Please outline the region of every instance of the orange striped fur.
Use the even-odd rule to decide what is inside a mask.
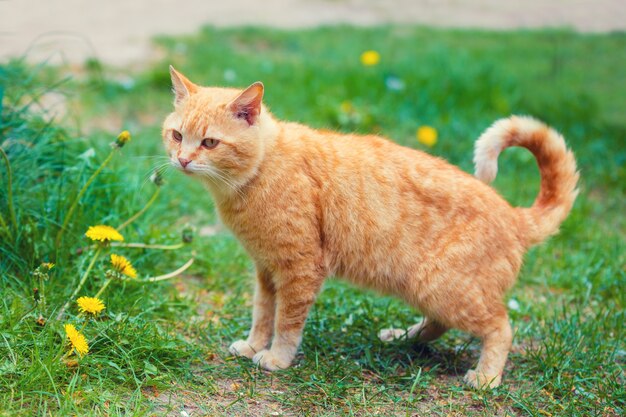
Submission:
[[[234,342],[229,349],[233,354],[247,356],[268,371],[289,367],[296,353],[308,312],[327,277],[335,274],[361,286],[397,296],[423,313],[425,320],[407,329],[383,329],[378,336],[386,341],[401,337],[415,337],[422,341],[431,341],[453,327],[482,338],[483,347],[477,367],[466,374],[465,381],[475,387],[499,386],[513,335],[503,300],[505,292],[514,284],[526,249],[555,233],[574,203],[578,176],[574,157],[559,134],[529,117],[513,117],[496,122],[476,143],[475,157],[477,177],[487,182],[496,177],[498,153],[508,146],[525,146],[536,156],[542,176],[540,194],[532,208],[512,208],[493,188],[443,160],[375,136],[363,136],[315,130],[305,126],[276,120],[262,103],[263,87],[259,82],[244,90],[199,87],[171,68],[175,96],[175,110],[164,120],[162,140],[174,166],[205,183],[215,200],[220,217],[242,243],[256,264],[257,275],[252,327],[247,339]],[[210,149],[202,145],[205,138],[219,139],[219,145]],[[183,134],[180,142],[173,138],[174,130]]]

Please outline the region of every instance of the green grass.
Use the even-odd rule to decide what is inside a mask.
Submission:
[[[626,124],[622,116],[626,103],[626,35],[582,35],[561,31],[500,33],[399,27],[364,29],[342,27],[288,32],[261,29],[205,30],[191,37],[158,39],[165,59],[136,72],[109,69],[92,60],[74,78],[64,79],[60,70],[42,65],[34,67],[16,61],[0,65],[0,95],[4,95],[0,125],[0,144],[11,162],[16,228],[10,223],[6,167],[0,163],[0,213],[7,224],[0,246],[0,415],[179,415],[184,410],[194,415],[507,415],[622,415],[626,407],[624,326],[626,225],[623,214],[626,189]],[[54,318],[72,292],[91,257],[83,234],[90,224],[119,224],[143,207],[155,189],[146,177],[161,161],[160,122],[170,109],[169,62],[199,83],[244,86],[258,80],[265,82],[267,103],[277,117],[344,131],[379,132],[406,146],[419,147],[414,130],[424,124],[438,128],[439,141],[430,151],[471,172],[472,142],[495,119],[514,113],[534,114],[560,130],[576,153],[582,176],[580,197],[558,236],[529,252],[519,281],[509,295],[519,306],[510,312],[516,335],[503,386],[491,392],[475,392],[461,385],[461,376],[476,360],[480,344],[461,332],[452,331],[428,347],[410,343],[382,344],[375,335],[381,327],[412,325],[420,315],[398,301],[362,291],[336,280],[328,281],[310,316],[295,368],[268,375],[246,361],[228,357],[227,344],[245,335],[250,323],[252,263],[229,233],[201,234],[179,251],[118,250],[130,259],[144,278],[176,269],[197,251],[196,263],[181,278],[157,283],[113,283],[104,294],[106,312],[84,327],[92,350],[75,365],[61,360],[67,351],[62,324],[66,322],[83,323],[73,303],[64,322]],[[157,203],[123,232],[128,242],[177,244],[187,223],[201,229],[216,222],[211,199],[200,185],[177,173],[169,172]],[[515,205],[529,205],[538,191],[539,177],[533,160],[525,151],[507,150],[501,157],[497,189]],[[109,144],[123,128],[131,130],[134,139],[121,150],[85,194],[59,248],[53,242],[75,195],[110,151]],[[41,95],[51,90],[67,95],[69,114],[63,121],[49,121],[34,108]],[[46,306],[34,303],[33,288],[41,286],[31,273],[44,260],[58,263],[45,283]],[[103,284],[108,263],[102,256],[80,295],[93,295]],[[364,68],[359,61],[361,51],[377,49],[383,58],[378,66]],[[406,87],[398,91],[386,86],[398,78]],[[40,313],[47,323],[35,323]]]

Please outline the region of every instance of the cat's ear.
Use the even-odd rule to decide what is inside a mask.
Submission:
[[[169,69],[171,77],[172,84],[172,88],[175,96],[174,104],[178,105],[185,99],[189,96],[197,91],[198,87],[188,79],[182,74],[174,69],[174,67],[170,65]]]
[[[255,82],[240,94],[229,106],[235,117],[246,121],[249,125],[253,125],[256,121],[261,111],[262,101],[264,90],[264,85],[260,82]]]

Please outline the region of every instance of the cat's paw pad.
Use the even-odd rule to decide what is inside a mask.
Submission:
[[[281,357],[270,350],[262,350],[254,355],[252,359],[254,363],[260,365],[264,369],[271,371],[279,370],[288,368],[291,363],[290,359]]]
[[[383,329],[379,331],[378,336],[381,341],[386,342],[390,342],[399,339],[407,337],[407,331],[404,329],[396,329],[390,328],[392,329]]]
[[[230,345],[229,349],[228,349],[231,354],[235,356],[243,356],[252,359],[256,353],[257,353],[247,341],[243,340],[238,340]]]
[[[501,375],[494,376],[490,376],[480,373],[479,373],[474,370],[469,370],[464,377],[464,381],[473,388],[480,389],[489,389],[498,387],[501,383]]]

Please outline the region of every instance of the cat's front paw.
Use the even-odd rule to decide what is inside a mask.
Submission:
[[[243,340],[238,340],[230,345],[229,350],[230,353],[235,356],[243,356],[252,359],[257,352],[254,349],[247,341]]]
[[[480,389],[489,389],[498,387],[501,383],[501,375],[494,376],[490,376],[477,372],[474,370],[469,370],[464,377],[464,381],[473,388]]]
[[[254,355],[252,359],[254,363],[260,365],[264,369],[271,371],[288,368],[290,366],[292,358],[288,358],[280,355],[270,350],[262,350]]]

